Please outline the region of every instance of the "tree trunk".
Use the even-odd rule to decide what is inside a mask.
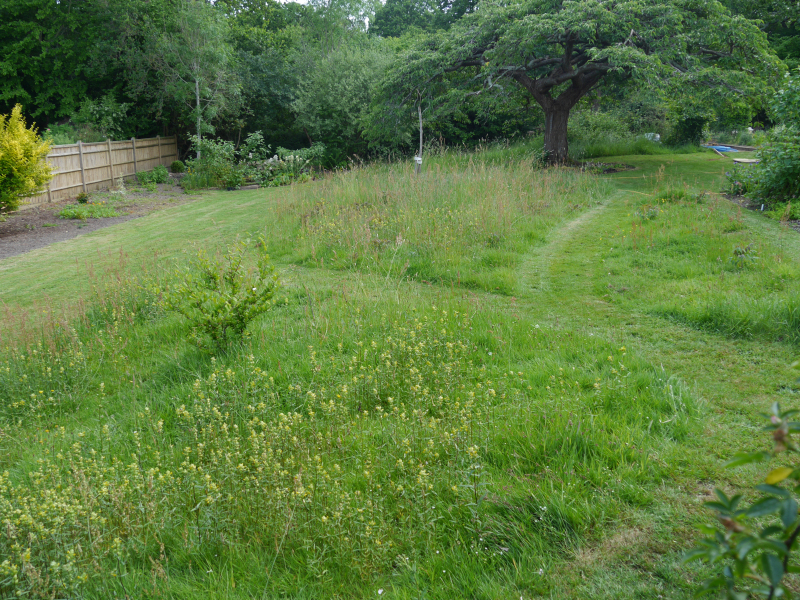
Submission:
[[[197,114],[197,134],[198,140],[197,159],[200,159],[200,152],[199,143],[201,139],[201,122],[200,101],[199,80],[197,77],[195,80],[196,110]]]
[[[545,111],[545,127],[544,150],[547,156],[547,162],[550,164],[561,164],[567,161],[568,157],[568,146],[567,133],[569,114],[569,109],[557,108]]]

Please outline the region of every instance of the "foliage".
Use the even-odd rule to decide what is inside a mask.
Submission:
[[[265,168],[261,173],[263,183],[269,186],[287,185],[295,181],[303,180],[310,172],[312,168],[320,163],[326,152],[326,146],[321,143],[315,143],[310,147],[297,150],[290,150],[283,148],[277,148],[277,154],[271,159],[265,163]]]
[[[770,131],[767,143],[759,149],[756,156],[761,160],[756,169],[756,187],[754,192],[757,197],[769,202],[791,199],[800,197],[800,128],[789,126],[779,126]]]
[[[176,160],[172,162],[170,168],[170,172],[178,174],[186,172],[186,167],[184,163],[180,160]]]
[[[42,133],[42,137],[53,145],[65,145],[77,143],[80,138],[77,128],[69,122],[61,124],[52,124]]]
[[[237,113],[240,96],[240,84],[235,72],[233,50],[229,43],[227,26],[220,8],[205,2],[182,2],[171,27],[153,40],[148,55],[148,61],[163,83],[162,93],[162,103],[168,101],[176,103],[191,111],[186,120],[194,125],[196,138],[202,138],[203,133],[214,133],[213,120],[226,112]]]
[[[616,142],[632,137],[632,133],[625,122],[616,115],[612,113],[589,110],[575,110],[569,119],[568,133],[571,140],[593,143],[594,142]]]
[[[767,143],[762,146],[756,154],[760,161],[756,170],[756,183],[753,192],[756,197],[768,203],[796,198],[800,196],[800,124],[800,71],[795,75],[786,77],[785,83],[775,96],[771,104],[772,113],[782,124],[769,132]]]
[[[187,176],[182,179],[181,184],[188,189],[192,187],[195,180],[199,177],[208,184],[198,187],[208,187],[217,186],[227,179],[236,168],[236,152],[234,144],[229,141],[210,138],[201,138],[195,135],[191,139],[192,147],[199,158],[187,161],[188,171]]]
[[[164,309],[178,313],[188,321],[191,338],[198,346],[220,349],[231,342],[241,338],[250,322],[270,309],[275,303],[274,295],[279,285],[278,279],[261,242],[258,247],[257,264],[253,271],[246,266],[248,241],[238,241],[229,247],[223,256],[209,258],[205,251],[200,250],[194,264],[175,273],[176,283],[164,290],[160,303]]]
[[[390,131],[408,119],[409,106],[424,98],[433,111],[452,112],[468,94],[501,93],[509,78],[524,88],[546,113],[545,146],[551,161],[560,162],[567,158],[567,124],[571,109],[608,76],[647,79],[650,86],[666,80],[678,88],[698,86],[704,90],[735,88],[746,95],[761,93],[765,85],[741,69],[748,65],[767,78],[780,71],[780,62],[769,53],[767,39],[756,23],[734,16],[719,3],[695,5],[676,0],[667,2],[642,1],[617,3],[589,2],[550,2],[546,0],[527,0],[518,4],[480,4],[477,11],[460,19],[449,31],[422,39],[411,50],[398,55],[377,97],[384,115],[381,128]],[[462,68],[477,69],[473,76],[464,76],[457,87],[439,95],[444,82],[455,82],[449,72]],[[717,34],[722,30],[727,32],[724,38]]]
[[[430,31],[446,29],[465,14],[474,11],[477,4],[475,0],[388,0],[376,8],[374,20],[370,25],[370,31],[384,37],[399,37],[407,32]]]
[[[761,415],[769,422],[763,429],[770,432],[774,445],[771,452],[762,451],[738,454],[726,464],[731,467],[782,458],[790,466],[779,466],[763,472],[764,483],[756,486],[756,499],[744,505],[742,493],[731,496],[716,488],[717,501],[705,502],[705,506],[715,511],[723,529],[704,527],[704,532],[711,536],[702,540],[697,548],[687,553],[686,560],[701,560],[722,568],[722,573],[704,583],[702,592],[722,591],[730,600],[742,600],[748,597],[747,589],[755,595],[769,598],[791,597],[791,590],[786,587],[784,577],[798,569],[791,559],[800,530],[800,519],[798,515],[798,499],[800,492],[800,470],[790,456],[800,451],[794,439],[795,435],[800,429],[800,422],[795,420],[798,410],[783,410],[777,402],[772,405],[771,415]]]
[[[153,183],[156,184],[164,184],[170,181],[169,173],[167,169],[164,165],[157,165],[152,171],[146,172],[141,172],[137,174],[137,181],[141,184]]]
[[[131,131],[126,128],[127,113],[132,104],[128,103],[119,103],[111,91],[96,101],[88,99],[81,104],[79,110],[72,116],[71,121],[78,126],[80,140],[86,142],[102,141],[107,139],[118,140],[126,138]]]
[[[334,50],[319,49],[312,53],[306,52],[295,60],[299,77],[292,108],[296,116],[296,125],[306,131],[314,141],[323,143],[328,151],[328,167],[345,164],[348,156],[356,152],[364,153],[366,145],[362,137],[364,114],[372,99],[373,90],[391,58],[390,54],[382,43],[373,37],[342,44]]]
[[[218,139],[191,137],[193,147],[199,156],[198,159],[188,161],[188,173],[180,182],[185,189],[199,189],[216,186],[231,188],[239,187],[247,179],[260,179],[264,161],[269,151],[269,147],[265,145],[261,132],[255,132],[248,135],[243,145],[237,150],[232,142]]]
[[[22,197],[31,195],[41,190],[51,178],[51,169],[46,160],[51,145],[39,137],[34,126],[27,128],[20,104],[16,105],[10,115],[0,115],[0,214],[16,210],[19,206]]]
[[[84,221],[90,218],[106,218],[120,216],[113,206],[108,205],[104,202],[99,203],[82,203],[64,206],[58,213],[59,217],[65,219],[78,219]]]
[[[755,188],[756,182],[756,167],[751,165],[735,163],[730,169],[725,172],[726,181],[725,192],[734,195],[744,195],[749,193]]]
[[[31,117],[46,122],[72,114],[86,97],[89,86],[90,60],[94,53],[92,43],[96,35],[102,35],[96,19],[97,11],[84,11],[68,2],[43,2],[36,0],[4,0],[0,5],[0,114],[18,103],[25,105]]]

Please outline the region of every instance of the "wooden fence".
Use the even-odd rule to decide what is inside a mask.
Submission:
[[[140,172],[149,171],[159,165],[169,166],[177,157],[177,138],[173,136],[117,141],[109,141],[83,144],[79,142],[75,144],[53,146],[47,158],[53,168],[54,175],[46,192],[29,198],[25,202],[20,208],[24,209],[75,197],[82,192],[88,192],[112,187],[118,178],[128,178]]]

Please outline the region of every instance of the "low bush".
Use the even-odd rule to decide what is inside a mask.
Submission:
[[[588,143],[617,141],[631,138],[631,133],[626,124],[613,114],[588,110],[579,110],[570,115],[568,130],[568,135],[572,141]]]
[[[186,170],[185,164],[181,160],[173,161],[170,167],[171,172],[177,174],[184,173]]]
[[[262,241],[259,245],[256,270],[248,270],[244,264],[247,257],[247,244],[240,241],[229,247],[225,255],[211,259],[201,249],[194,264],[177,272],[174,279],[178,283],[162,292],[162,308],[176,312],[186,318],[191,329],[191,339],[200,347],[222,348],[229,342],[241,338],[250,322],[275,304],[274,295],[279,283]]]
[[[259,131],[249,135],[242,146],[237,150],[231,141],[192,138],[193,149],[199,152],[199,158],[188,161],[187,175],[180,181],[184,189],[200,189],[218,186],[234,190],[248,181],[257,182],[265,186],[278,186],[309,179],[311,170],[323,160],[326,149],[322,143],[315,143],[309,148],[294,150],[279,148],[273,158],[267,158],[270,148],[264,144],[263,136]]]
[[[800,197],[800,130],[795,126],[778,126],[770,132],[767,143],[758,151],[757,156],[760,160],[755,171],[755,184],[754,192],[757,197],[769,203],[788,200]]]
[[[734,164],[732,168],[725,172],[726,184],[723,191],[729,194],[736,195],[744,195],[750,192],[755,188],[756,182],[756,170],[754,166],[739,164]]]
[[[769,133],[767,141],[757,154],[760,162],[754,172],[754,185],[752,191],[755,197],[767,204],[790,200],[800,197],[800,125],[800,70],[796,75],[789,77],[781,90],[777,93],[770,106],[775,119],[781,124]]]
[[[46,159],[50,149],[50,143],[41,139],[33,126],[28,128],[22,115],[22,107],[17,103],[9,116],[0,115],[0,213],[12,212],[19,207],[22,197],[32,195],[43,188],[52,177],[51,169]]]
[[[112,206],[107,205],[104,203],[92,204],[85,203],[81,204],[67,205],[58,213],[60,218],[69,219],[77,219],[85,221],[89,218],[106,218],[120,216]]]
[[[706,507],[716,513],[717,527],[705,526],[701,529],[708,537],[702,539],[697,547],[686,554],[685,561],[701,560],[719,569],[718,575],[705,581],[698,595],[726,592],[726,598],[766,597],[771,598],[793,597],[785,575],[797,572],[793,555],[800,532],[800,522],[798,518],[798,501],[800,497],[800,469],[796,456],[800,450],[795,438],[800,428],[800,424],[797,420],[799,410],[785,410],[775,401],[770,414],[761,414],[765,421],[764,431],[770,432],[773,447],[769,451],[739,452],[725,465],[731,467],[775,461],[785,466],[760,469],[764,483],[757,484],[746,501],[741,493],[729,497],[723,490],[715,489],[716,499],[705,503]]]
[[[315,143],[311,147],[298,150],[290,150],[283,148],[278,148],[275,156],[264,164],[260,171],[261,184],[272,187],[290,184],[294,182],[300,182],[310,179],[310,173],[315,165],[324,157],[326,149],[323,143]]]
[[[157,184],[163,184],[168,183],[170,179],[167,169],[164,165],[157,165],[152,171],[139,173],[137,175],[138,182],[143,185],[150,183]]]

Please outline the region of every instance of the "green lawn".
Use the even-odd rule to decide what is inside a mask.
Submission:
[[[446,155],[428,162],[424,176],[415,180],[408,166],[376,166],[289,188],[208,194],[196,201],[0,262],[0,297],[6,309],[1,341],[33,344],[0,355],[0,513],[16,534],[0,540],[0,595],[54,593],[61,597],[284,598],[689,598],[708,572],[679,562],[711,515],[701,507],[714,488],[751,485],[754,471],[721,469],[734,451],[767,446],[754,418],[772,402],[797,403],[789,366],[797,353],[800,236],[777,223],[740,209],[717,194],[730,161],[709,153],[614,157],[592,161],[633,165],[637,169],[593,177],[570,170],[537,171],[519,150],[498,161],[496,149],[484,155]],[[238,236],[254,246],[262,235],[284,283],[277,306],[251,325],[247,339],[214,357],[188,344],[186,324],[154,307],[154,296],[133,282],[163,280],[173,259],[186,263],[199,248],[218,250]],[[50,332],[37,347],[40,325]],[[66,311],[72,327],[57,325]]]

